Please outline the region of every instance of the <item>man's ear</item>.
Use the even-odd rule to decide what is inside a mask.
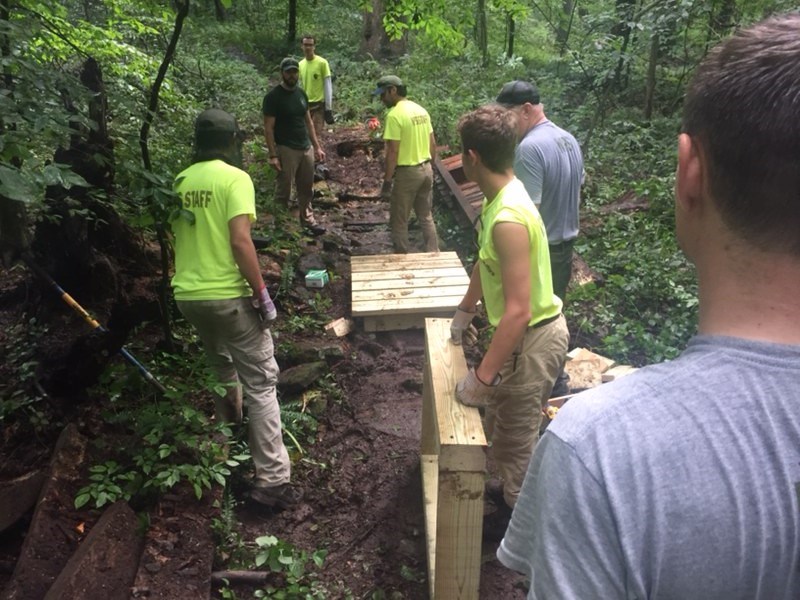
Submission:
[[[678,164],[676,173],[675,192],[676,202],[680,210],[692,210],[703,194],[705,171],[700,148],[696,139],[683,132],[678,139]]]

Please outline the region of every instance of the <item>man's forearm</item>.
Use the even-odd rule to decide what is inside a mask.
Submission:
[[[256,251],[251,239],[246,240],[242,239],[237,241],[232,241],[231,246],[234,259],[242,275],[246,280],[255,293],[262,288],[264,284]]]

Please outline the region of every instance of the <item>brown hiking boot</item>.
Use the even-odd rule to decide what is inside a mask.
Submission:
[[[302,501],[303,497],[303,491],[297,487],[293,487],[290,483],[285,483],[277,486],[265,487],[254,487],[250,493],[250,499],[259,505],[271,508],[284,509],[292,507]]]

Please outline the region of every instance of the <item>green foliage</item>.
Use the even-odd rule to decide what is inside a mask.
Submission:
[[[198,499],[215,484],[225,486],[231,470],[250,458],[245,453],[226,457],[224,442],[232,436],[232,431],[225,425],[212,426],[202,412],[188,405],[176,405],[172,402],[158,402],[143,408],[131,408],[115,415],[114,421],[130,428],[130,436],[135,442],[120,448],[119,460],[124,461],[125,467],[113,460],[90,468],[89,484],[80,489],[74,504],[78,508],[93,500],[96,508],[119,499],[129,500],[136,494],[161,493],[184,481],[190,485]],[[222,437],[214,439],[209,435],[216,430]]]
[[[307,572],[309,560],[319,569],[323,566],[327,550],[316,550],[310,554],[303,550],[299,550],[290,544],[270,535],[258,537],[255,541],[258,547],[254,560],[256,567],[265,567],[275,573],[279,573],[284,577],[279,588],[274,585],[268,585],[254,593],[254,598],[268,598],[294,600],[320,598],[327,598],[326,592],[316,580],[315,574]]]
[[[51,425],[51,413],[44,404],[44,394],[36,383],[36,373],[39,363],[38,359],[40,342],[49,334],[48,328],[38,322],[34,317],[25,321],[7,327],[3,341],[0,345],[0,355],[6,370],[4,383],[0,387],[0,424],[4,428],[10,428],[12,424],[35,433],[41,433]]]

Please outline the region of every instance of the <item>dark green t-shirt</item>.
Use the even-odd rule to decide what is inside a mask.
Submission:
[[[278,85],[268,92],[265,96],[262,103],[262,115],[275,117],[274,135],[276,144],[299,150],[306,150],[310,145],[310,140],[306,126],[305,117],[308,110],[308,101],[306,93],[298,87],[291,91],[286,89],[282,86]]]

